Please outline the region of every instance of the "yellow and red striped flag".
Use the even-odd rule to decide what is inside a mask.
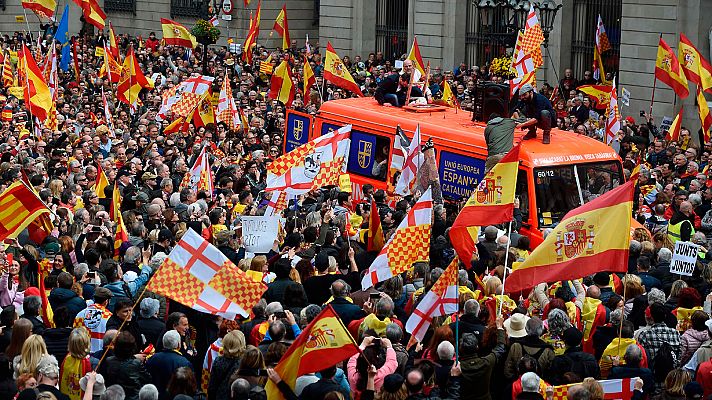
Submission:
[[[286,8],[286,2],[282,8],[280,12],[276,18],[273,28],[282,39],[282,49],[287,50],[290,46],[290,38],[288,24]]]
[[[363,97],[363,94],[345,65],[343,63],[340,57],[336,53],[330,42],[328,42],[327,45],[326,57],[324,65],[323,74],[324,79],[325,79],[337,86],[357,94],[358,96]]]
[[[513,219],[515,192],[518,170],[520,145],[517,145],[508,153],[485,175],[476,188],[455,220],[450,231],[450,239],[460,259],[469,264],[476,246],[479,227],[483,226],[508,222]]]
[[[610,103],[611,95],[611,85],[582,85],[576,89],[580,91],[587,95],[594,100],[595,100],[600,107],[605,107],[607,108]]]
[[[12,86],[14,82],[13,68],[12,65],[11,58],[9,54],[4,56],[3,66],[2,81],[2,85],[7,88]]]
[[[364,290],[374,286],[378,283],[400,274],[410,269],[414,262],[427,261],[429,257],[432,219],[432,208],[433,204],[431,188],[428,188],[411,209],[373,262],[364,276],[361,283]]]
[[[660,36],[655,69],[655,74],[656,78],[672,88],[675,93],[682,99],[688,97],[689,93],[687,78],[675,54],[666,42]]]
[[[380,252],[384,246],[385,242],[384,234],[377,205],[374,199],[371,197],[370,208],[369,227],[368,232],[367,251],[375,251]]]
[[[680,33],[680,38],[678,46],[678,55],[680,63],[688,80],[693,82],[702,87],[705,92],[712,93],[712,66],[709,61],[702,56],[699,51],[683,33]]]
[[[446,105],[450,107],[457,107],[458,105],[457,100],[453,93],[449,83],[447,81],[443,81],[443,90],[441,98],[441,101]]]
[[[128,240],[128,233],[124,223],[121,211],[121,196],[115,182],[113,193],[112,205],[110,214],[110,218],[114,221],[116,228],[114,243],[114,258],[118,258],[121,245]]]
[[[14,238],[34,221],[44,214],[49,214],[50,211],[39,198],[35,193],[20,181],[16,181],[5,190],[0,196],[0,240],[4,240],[8,238]]]
[[[681,123],[683,111],[683,107],[681,107],[678,113],[674,119],[672,123],[668,129],[665,139],[667,141],[678,141],[681,128]]]
[[[414,37],[414,39],[409,53],[407,59],[412,61],[414,68],[420,72],[421,76],[425,76],[425,65],[423,61],[417,41],[417,37]]]
[[[310,92],[310,88],[316,83],[316,78],[312,68],[307,57],[305,55],[304,59],[303,72],[303,92],[304,96],[308,98]]]
[[[109,26],[109,33],[110,37],[109,44],[109,51],[114,58],[118,60],[120,56],[119,50],[118,43],[114,29],[112,24],[110,21]]]
[[[275,368],[275,370],[286,384],[293,390],[298,376],[320,371],[339,363],[360,351],[358,346],[331,305],[327,305],[321,312],[302,332],[289,348]],[[283,400],[284,397],[279,389],[272,381],[268,381],[266,388],[268,399]]]
[[[129,105],[133,105],[138,99],[138,95],[141,89],[145,88],[149,89],[153,88],[154,84],[152,80],[144,75],[139,65],[134,53],[133,47],[130,47],[125,58],[120,79],[118,85],[116,95],[117,99]]]
[[[97,166],[97,172],[96,181],[94,185],[94,190],[100,199],[106,198],[105,189],[109,184],[108,179],[102,168],[100,162]]]
[[[710,141],[710,129],[712,126],[712,116],[709,109],[708,104],[701,87],[699,85],[697,88],[697,100],[701,125],[704,137],[704,142],[706,143]]]
[[[254,16],[251,17],[250,22],[249,30],[243,46],[243,53],[244,59],[248,64],[252,64],[253,58],[253,48],[256,44],[259,34],[261,15],[261,0],[260,0],[256,9]]]
[[[25,76],[27,81],[24,87],[24,97],[30,110],[31,114],[41,120],[46,120],[53,103],[51,93],[47,84],[44,80],[42,72],[37,65],[28,47],[23,43],[22,56]]]
[[[55,11],[57,5],[56,0],[22,0],[21,4],[23,8],[31,10],[40,17],[49,18],[53,18]]]
[[[287,107],[289,107],[294,99],[296,91],[296,88],[292,80],[291,70],[288,61],[282,61],[278,67],[274,69],[274,72],[271,78],[270,89],[268,96],[270,98],[275,99],[283,103]]]
[[[194,124],[196,128],[202,126],[215,123],[215,117],[214,108],[210,99],[213,95],[207,93],[202,96],[200,101],[198,105],[194,110],[192,116],[192,120]],[[191,120],[189,117],[188,120]]]
[[[165,18],[161,18],[163,37],[166,45],[172,45],[184,47],[192,49],[198,46],[195,36],[191,34],[189,30],[179,23]]]
[[[507,278],[506,287],[507,292],[515,292],[530,288],[541,282],[550,282],[575,279],[602,271],[626,273],[628,266],[628,261],[633,194],[637,180],[630,180],[624,184],[585,204],[569,212],[537,248],[520,264],[514,267],[512,274]]]
[[[74,0],[75,3],[82,9],[84,18],[86,22],[94,26],[99,30],[103,30],[105,26],[106,15],[99,5],[97,0]]]

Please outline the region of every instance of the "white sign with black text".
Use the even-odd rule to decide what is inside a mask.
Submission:
[[[279,217],[249,216],[241,216],[242,228],[242,241],[245,247],[246,251],[258,254],[264,254],[269,252],[278,236],[279,228]]]
[[[670,267],[670,273],[688,276],[692,276],[696,265],[698,254],[698,245],[691,242],[676,241]]]

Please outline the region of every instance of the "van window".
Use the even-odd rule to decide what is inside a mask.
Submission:
[[[391,147],[389,138],[356,130],[352,130],[351,135],[351,144],[347,170],[350,173],[385,182],[389,167],[389,156]]]
[[[529,223],[529,200],[528,179],[526,170],[519,170],[518,172],[515,195],[519,201],[519,209],[521,213],[523,223]]]
[[[553,166],[534,169],[536,201],[539,217],[539,228],[551,227],[555,225],[571,210],[581,205],[581,198],[585,204],[623,183],[620,162],[612,161],[596,163],[578,164],[575,170],[574,165]],[[575,171],[579,172],[577,181]]]
[[[440,155],[438,169],[443,197],[453,200],[467,200],[484,175],[485,161],[483,160],[458,154],[443,150]]]

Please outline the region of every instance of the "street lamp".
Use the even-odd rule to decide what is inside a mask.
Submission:
[[[527,0],[515,1],[517,0],[511,0],[509,4],[512,4],[513,16],[513,20],[517,30],[522,30],[525,26],[526,20],[530,7],[530,2]]]
[[[539,18],[544,37],[544,42],[543,44],[545,48],[548,47],[549,34],[553,29],[555,18],[558,10],[562,8],[562,4],[557,4],[552,0],[543,0],[537,4],[535,4],[535,8],[539,10]]]
[[[481,0],[477,5],[479,13],[480,23],[480,27],[483,32],[491,32],[494,24],[494,10],[499,5],[493,0]]]

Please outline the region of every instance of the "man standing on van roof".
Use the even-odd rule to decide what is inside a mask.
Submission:
[[[484,133],[485,139],[487,146],[487,157],[485,165],[485,174],[495,165],[512,149],[514,133],[517,123],[511,118],[502,117],[496,113],[492,113],[489,117]]]
[[[536,131],[537,127],[543,129],[543,138],[542,142],[545,144],[550,144],[550,133],[551,129],[555,124],[555,119],[556,115],[550,102],[545,96],[535,92],[532,84],[524,84],[519,91],[520,106],[518,108],[529,118],[524,122],[519,124],[517,128],[528,128],[529,132],[524,136],[524,140],[536,138]]]

